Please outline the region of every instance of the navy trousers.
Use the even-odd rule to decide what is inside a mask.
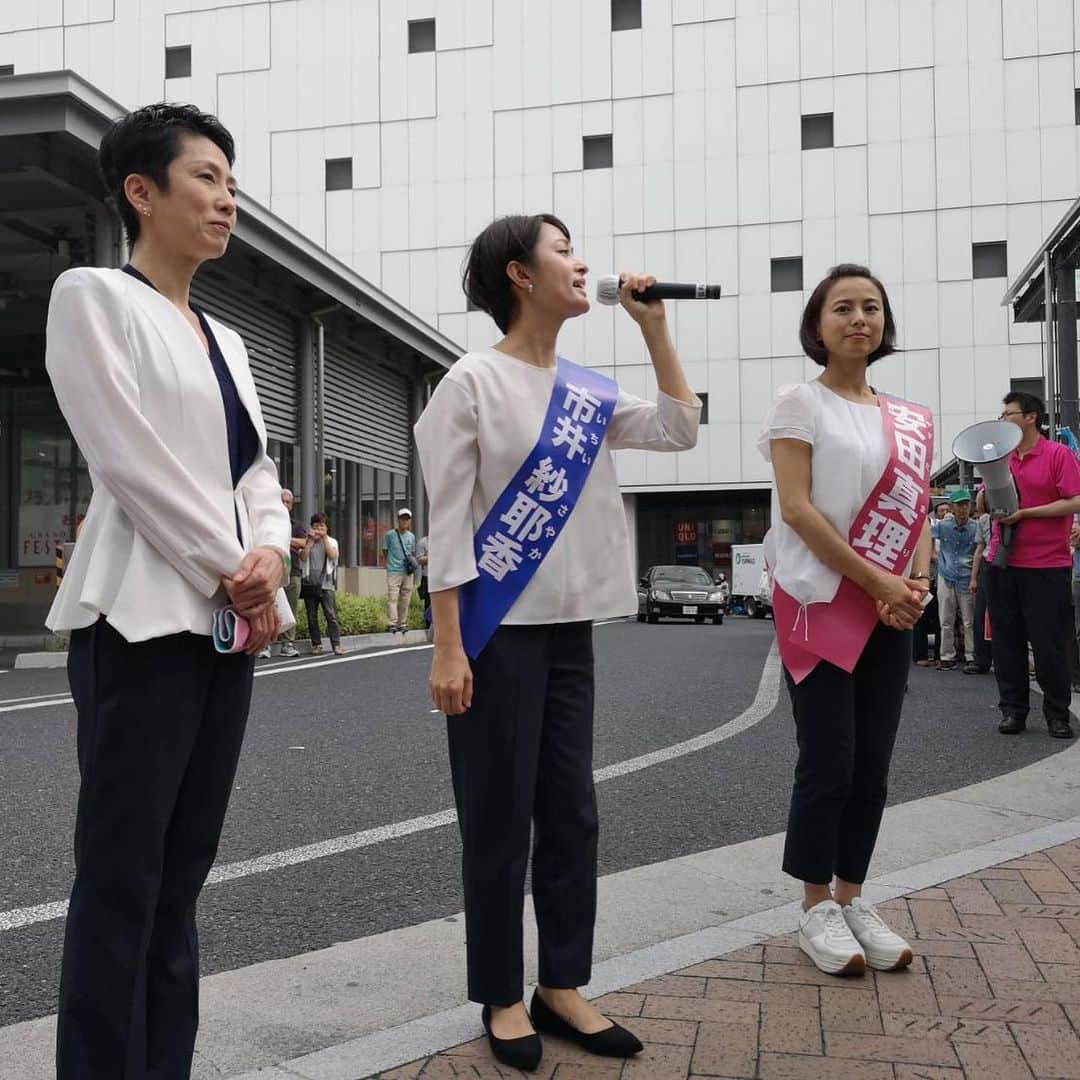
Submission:
[[[250,701],[254,661],[246,655],[219,656],[208,637],[184,633],[132,644],[101,619],[93,627],[73,632],[67,668],[78,717],[77,744],[81,779],[75,833],[76,872],[65,933],[60,992],[57,1055],[57,1080],[188,1080],[198,1022],[198,940],[195,921],[196,900],[213,863],[239,757]]]
[[[894,630],[878,624],[851,674],[823,660],[798,686],[784,669],[792,702],[799,749],[789,815],[783,862],[784,871],[803,882],[830,884],[834,876],[859,885],[865,880],[886,802],[889,770],[910,668],[911,632]]]
[[[521,1000],[524,987],[522,928],[525,878],[532,830],[532,889],[539,940],[539,981],[551,988],[575,988],[589,983],[596,907],[598,821],[592,774],[594,684],[591,622],[569,624],[501,627],[473,664],[474,694],[470,710],[448,720],[450,761],[462,840],[469,999],[486,1004],[509,1005]]]

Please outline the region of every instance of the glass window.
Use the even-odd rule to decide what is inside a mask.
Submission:
[[[802,116],[801,122],[802,150],[834,147],[833,113],[828,113]]]
[[[378,565],[385,565],[385,554],[383,550],[383,541],[387,532],[394,528],[393,507],[392,474],[384,470],[376,470]]]
[[[973,279],[1007,277],[1007,243],[1003,241],[987,243],[977,243],[972,245]]]
[[[612,31],[619,31],[642,28],[642,5],[641,0],[611,0],[611,25]]]
[[[364,465],[361,469],[361,516],[360,520],[361,538],[361,565],[366,566],[379,566],[379,552],[377,532],[377,516],[375,494],[375,471],[372,467]]]
[[[801,291],[803,287],[803,266],[801,257],[771,259],[771,292]]]
[[[352,157],[347,158],[329,159],[325,160],[325,191],[348,190],[353,188],[353,172]]]
[[[611,134],[584,136],[583,141],[583,169],[594,169],[611,168],[613,164],[613,143]]]
[[[165,79],[191,77],[191,45],[165,48]]]
[[[89,505],[90,483],[85,464],[80,455],[73,455],[73,443],[70,437],[57,433],[25,428],[20,431],[19,467],[20,494],[19,502],[17,559],[20,566],[53,566],[55,558],[55,544],[75,539],[76,524]]]
[[[697,396],[701,402],[700,425],[707,425],[709,422],[709,394],[704,392],[698,392]]]
[[[408,53],[436,52],[436,23],[434,18],[429,19],[411,20],[408,24]]]

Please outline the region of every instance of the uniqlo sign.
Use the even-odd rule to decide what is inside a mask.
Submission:
[[[696,543],[698,538],[696,522],[690,521],[680,521],[676,523],[675,529],[676,543],[683,544]]]

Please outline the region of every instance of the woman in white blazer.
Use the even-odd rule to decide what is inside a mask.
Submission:
[[[76,870],[65,937],[59,1008],[57,1071],[59,1080],[130,1080],[189,1076],[198,1016],[198,963],[195,904],[215,855],[239,754],[251,696],[254,656],[277,634],[291,532],[243,343],[238,335],[189,305],[189,284],[200,263],[223,255],[236,218],[233,139],[217,120],[188,106],[153,105],[119,119],[101,142],[101,176],[120,213],[133,251],[124,269],[74,268],[56,280],[48,313],[46,365],[62,410],[88,464],[94,491],[82,532],[48,620],[51,630],[70,633],[68,672],[78,716],[78,756],[81,779],[75,833]],[[251,624],[246,654],[217,654],[211,636],[213,611],[230,602]]]

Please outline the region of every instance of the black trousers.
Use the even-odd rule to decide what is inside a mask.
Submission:
[[[1036,676],[1043,693],[1043,714],[1048,723],[1059,720],[1068,722],[1071,693],[1068,651],[1068,641],[1071,631],[1071,568],[1036,569],[988,566],[986,570],[988,600],[991,616],[993,662],[999,691],[999,707],[1004,715],[1026,720],[1029,710],[1028,645],[1030,641],[1035,664]]]
[[[987,573],[990,568],[988,564],[984,564],[980,570],[975,608],[974,625],[975,642],[974,647],[974,661],[976,665],[985,670],[989,670],[992,665],[992,651],[991,642],[985,638],[985,623],[988,606],[987,595]]]
[[[340,630],[336,610],[336,591],[323,589],[317,598],[305,597],[305,604],[308,622],[310,640],[315,647],[321,645],[321,633],[319,623],[319,614],[320,606],[325,615],[328,634],[333,648],[340,644]]]
[[[522,999],[524,978],[522,927],[525,878],[533,826],[532,889],[539,939],[539,980],[551,988],[573,988],[589,983],[596,907],[597,813],[592,774],[594,684],[591,622],[558,625],[501,627],[473,664],[474,694],[471,708],[460,716],[448,718],[450,761],[462,839],[469,999],[486,1004],[509,1005]]]
[[[852,674],[823,661],[797,686],[785,670],[796,726],[799,749],[782,868],[793,877],[812,884],[829,884],[835,877],[860,885],[866,878],[887,796],[888,772],[903,705],[912,649],[911,634],[877,625]]]
[[[245,655],[219,656],[208,637],[184,633],[132,645],[101,618],[94,626],[72,633],[68,663],[69,679],[78,715],[77,746],[81,779],[75,833],[76,872],[65,933],[60,992],[57,1055],[57,1080],[185,1080],[189,1077],[198,1021],[198,942],[195,919],[196,900],[214,860],[244,734],[252,687],[253,659]]]

